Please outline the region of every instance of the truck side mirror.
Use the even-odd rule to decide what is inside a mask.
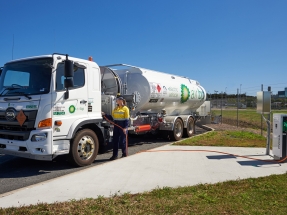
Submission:
[[[68,88],[75,86],[73,84],[74,68],[74,66],[73,61],[69,60],[68,59],[68,55],[66,55],[66,60],[64,60],[64,74],[65,78],[64,83],[64,87],[66,88],[66,92],[64,94],[64,99],[68,99],[69,97],[69,93]]]
[[[64,87],[67,89],[74,86],[73,83],[73,78],[67,78],[65,79],[64,80]]]
[[[64,76],[67,77],[73,77],[74,75],[74,68],[73,61],[69,60],[65,60],[64,63],[64,68],[65,68],[64,72]]]
[[[67,76],[65,80],[64,78],[64,87],[66,88],[66,92],[64,94],[64,99],[68,99],[69,97],[69,93],[68,88],[75,86],[73,84],[73,78],[71,77],[67,78]]]

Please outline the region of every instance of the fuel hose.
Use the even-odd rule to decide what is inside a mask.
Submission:
[[[229,155],[237,157],[239,157],[252,160],[267,162],[279,163],[283,163],[287,158],[287,155],[286,157],[281,159],[282,160],[267,160],[254,158],[246,156],[240,155],[224,152],[219,151],[215,150],[188,150],[174,149],[172,150],[144,150],[139,152],[139,153],[146,152],[209,152],[222,154]]]
[[[265,162],[282,163],[287,160],[287,156],[284,158],[280,159],[282,160],[266,160],[262,159],[254,158],[247,156],[239,155],[225,152],[214,150],[188,150],[175,149],[171,150],[144,150],[137,153],[150,152],[154,152],[152,153],[159,152],[210,152],[215,153],[228,155],[236,157],[239,157],[251,160],[261,161]],[[124,128],[123,128],[120,126],[111,121],[112,120],[107,119],[107,117],[103,116],[106,120],[115,126],[119,127],[124,133]],[[126,137],[126,153],[128,156],[128,137],[127,133],[125,133]]]

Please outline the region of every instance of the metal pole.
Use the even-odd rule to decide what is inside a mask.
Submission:
[[[266,155],[270,155],[270,141],[271,125],[271,120],[270,122],[271,114],[271,109],[269,113],[268,112],[268,117],[266,121],[267,125],[267,142],[266,151]],[[271,94],[271,87],[268,87],[268,90]],[[271,101],[270,102],[271,104]]]
[[[227,87],[225,87],[225,99],[226,103],[225,104],[225,109],[228,103],[227,92]]]
[[[261,137],[263,134],[262,129],[263,125],[262,121],[263,115],[261,115]],[[263,84],[261,84],[261,91],[263,91]]]
[[[239,98],[239,90],[237,87],[237,128],[238,126],[238,112]]]
[[[241,88],[242,84],[240,84],[239,98],[240,106],[241,107],[242,107],[241,98],[242,100],[241,95]]]
[[[222,105],[223,93],[221,91],[221,125],[222,123]]]
[[[268,114],[267,127],[267,144],[266,151],[266,155],[269,155],[270,153],[270,130],[271,132],[270,126],[271,122],[270,124],[270,113]]]
[[[267,133],[266,148],[266,155],[270,155],[270,129],[271,131],[270,126],[271,124],[270,119],[270,111],[268,114],[268,119],[265,118],[262,112],[262,119],[263,117],[266,122],[267,124]]]

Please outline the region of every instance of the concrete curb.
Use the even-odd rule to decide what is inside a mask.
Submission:
[[[216,129],[206,126],[207,125],[202,125],[202,124],[197,122],[196,125],[197,126],[203,129],[210,131],[214,131]]]

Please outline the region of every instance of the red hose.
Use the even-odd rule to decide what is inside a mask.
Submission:
[[[284,158],[278,161],[276,160],[266,160],[254,158],[240,155],[233,154],[219,151],[213,150],[185,150],[175,149],[173,150],[147,150],[141,151],[138,153],[145,152],[170,152],[174,151],[189,152],[210,152],[223,154],[235,156],[236,157],[240,157],[253,160],[268,162],[282,163],[283,162],[287,159],[287,157]]]
[[[185,150],[176,149],[172,150],[144,150],[137,153],[148,152],[170,152],[174,151],[189,152],[210,152],[222,154],[229,155],[237,157],[240,157],[252,160],[254,160],[268,162],[280,163],[284,162],[287,158],[287,156],[284,158],[278,161],[276,160],[266,160],[254,158],[246,156],[238,155],[225,152],[218,151],[214,150]],[[124,133],[124,128],[121,127],[108,119],[106,118],[108,117],[103,116],[107,121],[116,126],[122,129]],[[126,154],[128,157],[128,137],[127,133],[125,133],[126,137]]]

